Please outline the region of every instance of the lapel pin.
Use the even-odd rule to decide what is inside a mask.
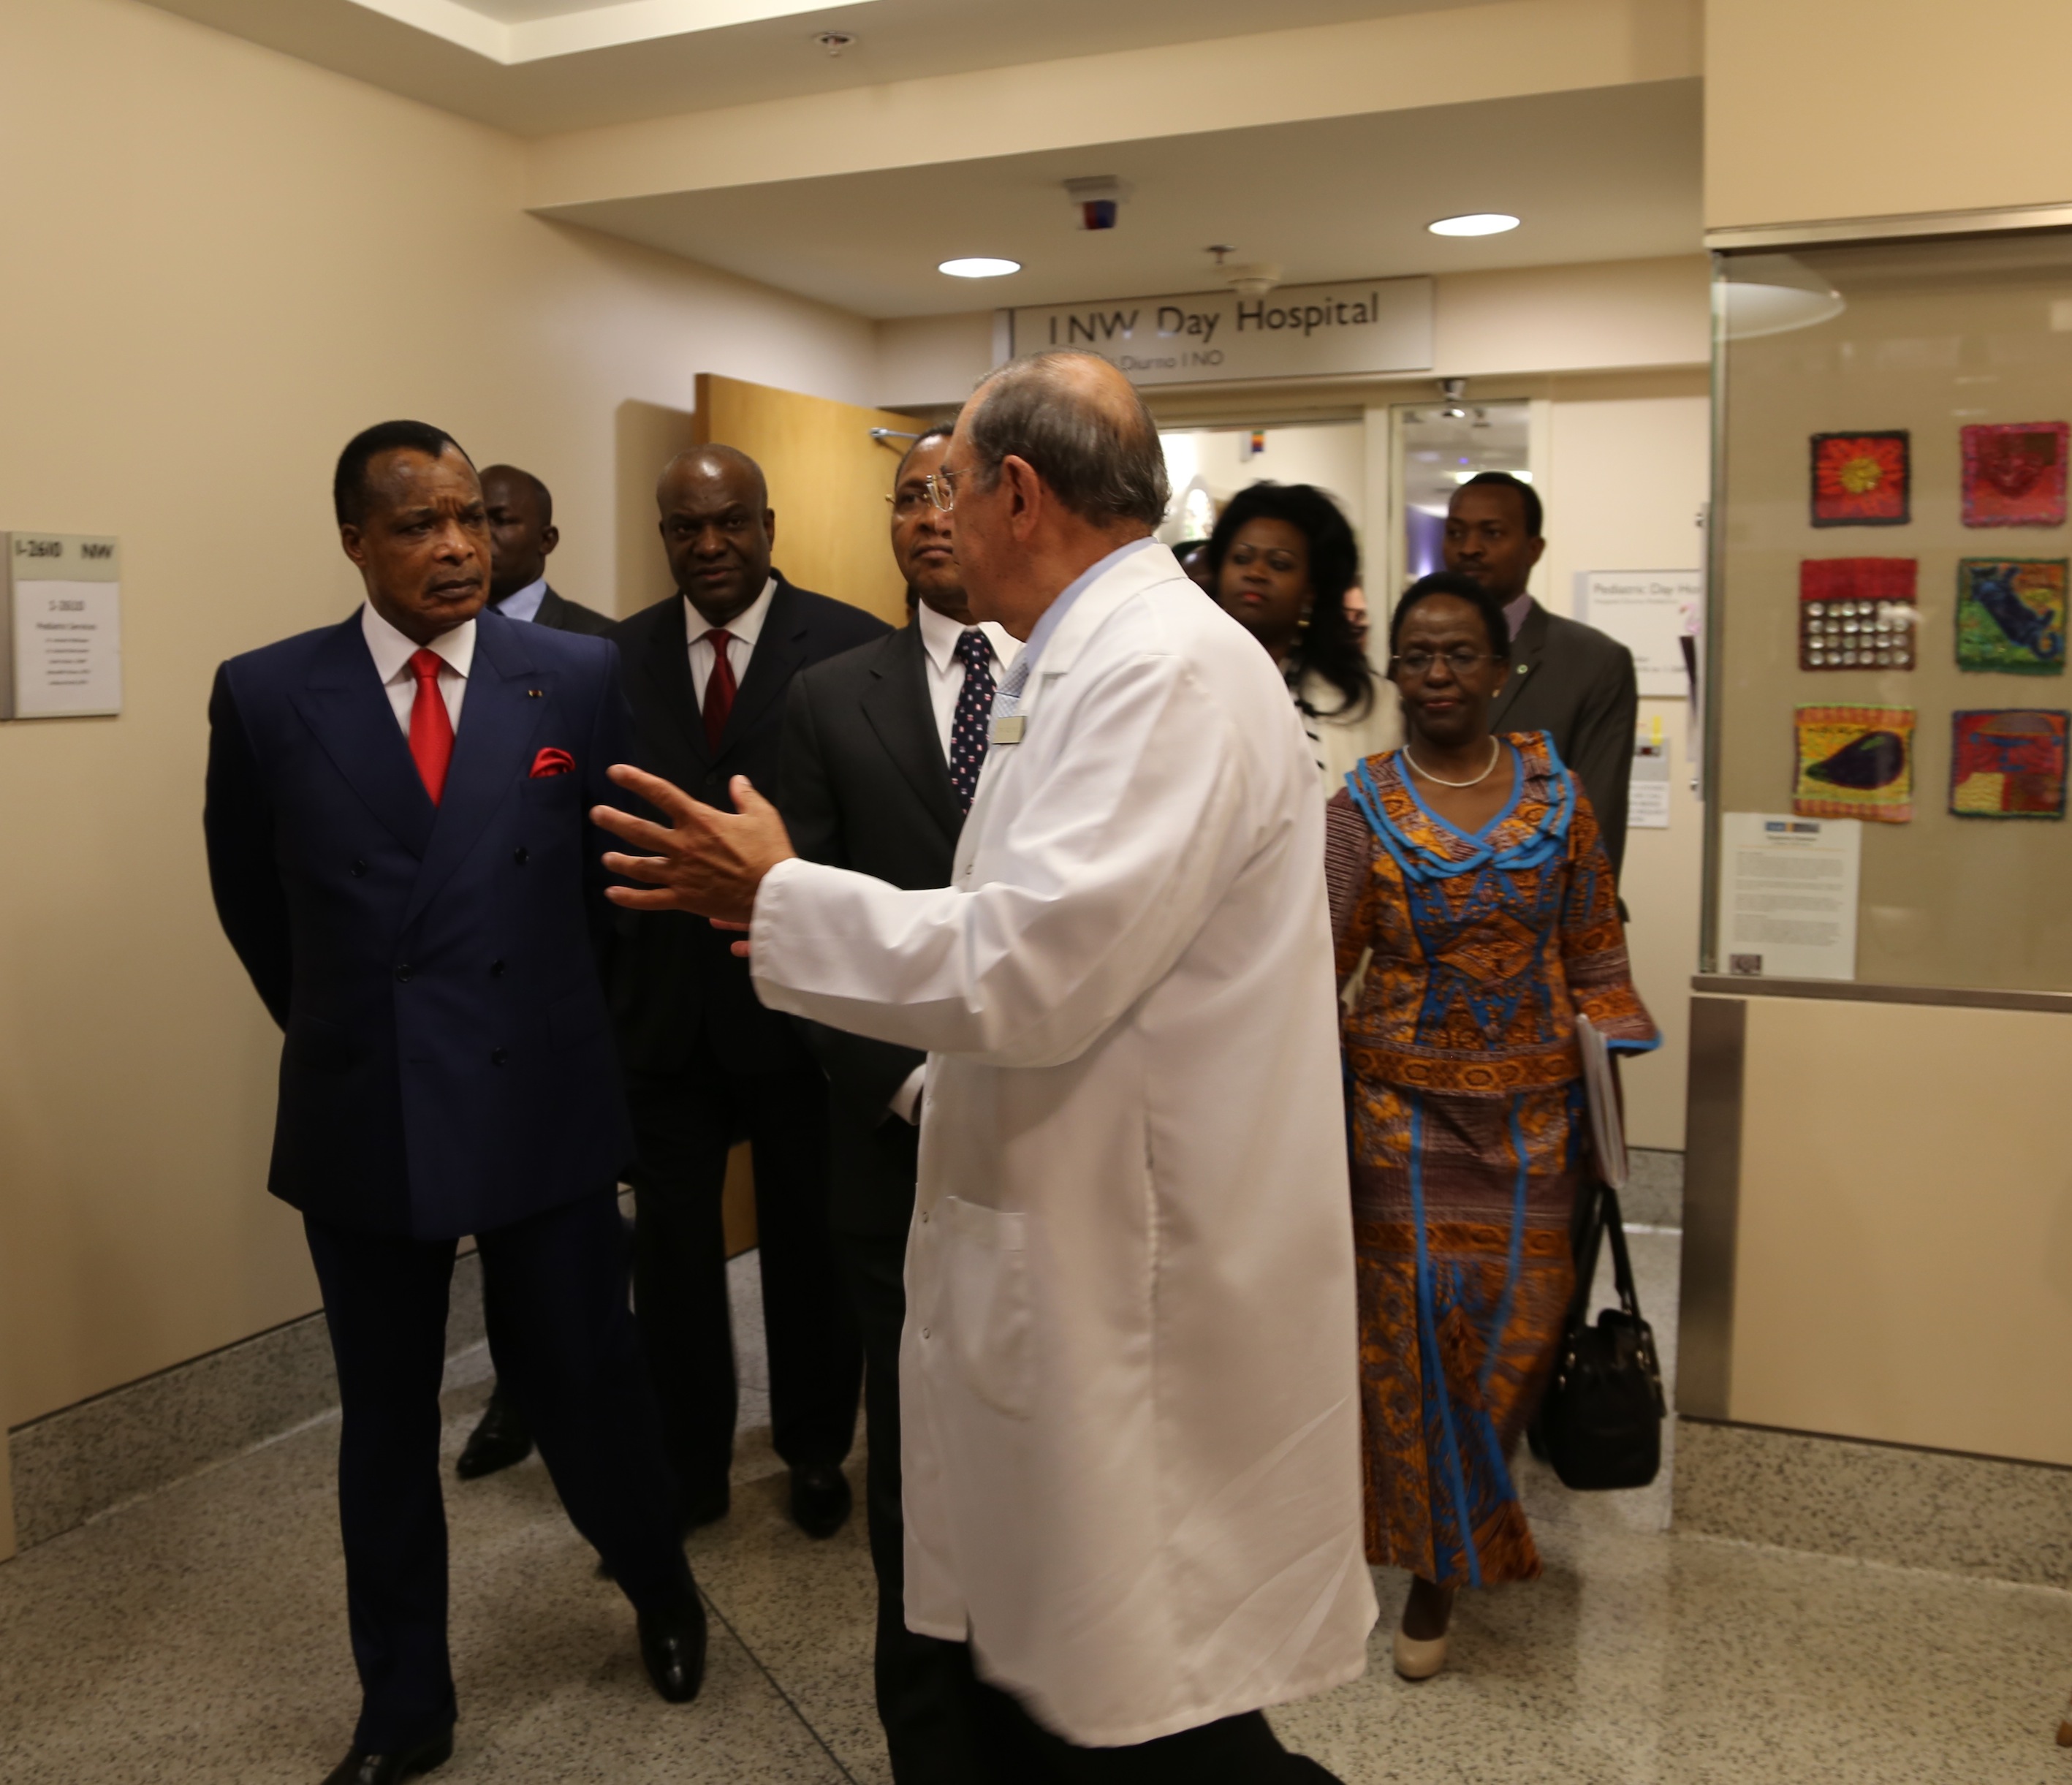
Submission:
[[[527,693],[528,697],[536,698],[544,697],[545,690],[538,689],[528,689]]]

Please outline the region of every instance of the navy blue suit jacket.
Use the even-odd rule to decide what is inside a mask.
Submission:
[[[364,639],[360,616],[232,659],[220,668],[213,692],[205,827],[213,890],[224,928],[285,1036],[269,1189],[309,1215],[352,1228],[433,1240],[489,1231],[615,1184],[633,1148],[594,947],[606,922],[601,854],[609,840],[588,821],[590,807],[615,798],[604,770],[628,754],[617,652],[610,642],[483,613],[442,804],[429,799]],[[531,770],[545,748],[567,751],[574,772],[536,779]]]

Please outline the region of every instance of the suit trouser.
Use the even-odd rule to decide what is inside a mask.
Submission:
[[[438,1462],[448,1298],[457,1243],[361,1233],[306,1216],[307,1240],[320,1283],[342,1396],[339,1488],[352,1640],[364,1697],[354,1746],[388,1753],[454,1721],[457,1710],[446,1641],[447,1543]],[[696,1591],[674,1521],[674,1489],[661,1453],[656,1411],[627,1305],[624,1236],[614,1193],[606,1191],[479,1236],[486,1313],[506,1392],[517,1398],[573,1524],[597,1549],[636,1609],[667,1614]]]
[[[722,1496],[729,1482],[738,1405],[722,1215],[722,1195],[729,1148],[745,1135],[754,1154],[758,1252],[775,1450],[792,1467],[839,1465],[852,1447],[861,1381],[861,1343],[839,1279],[828,1221],[828,1092],[817,1065],[766,1072],[731,1072],[705,1048],[682,1072],[630,1075],[628,1089],[640,1158],[635,1183],[635,1301],[641,1340],[660,1402],[665,1447],[686,1498],[693,1505]]]
[[[867,1451],[866,1509],[870,1543],[878,1590],[874,1662],[876,1697],[896,1785],[971,1785],[984,1777],[978,1755],[973,1676],[968,1646],[914,1633],[906,1627],[903,1606],[903,1520],[901,1494],[898,1353],[906,1307],[903,1280],[904,1235],[837,1235],[845,1278],[861,1330],[865,1359]]]
[[[1254,1712],[1223,1719],[1142,1744],[1113,1748],[1086,1748],[1071,1744],[1041,1725],[1010,1694],[980,1682],[976,1692],[991,1769],[989,1778],[999,1785],[1336,1785],[1336,1777],[1317,1762],[1284,1749],[1263,1713]]]

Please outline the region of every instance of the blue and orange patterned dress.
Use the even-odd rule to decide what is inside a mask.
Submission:
[[[1329,804],[1327,831],[1334,932],[1342,984],[1372,954],[1345,1024],[1359,1306],[1367,1557],[1444,1586],[1483,1586],[1537,1577],[1540,1565],[1507,1462],[1549,1376],[1572,1287],[1569,1219],[1585,1170],[1588,1127],[1574,1019],[1582,1011],[1615,1048],[1647,1051],[1660,1039],[1633,985],[1610,865],[1586,798],[1544,733],[1504,738],[1513,795],[1494,820],[1471,836],[1439,817],[1418,797],[1393,751],[1366,759]]]

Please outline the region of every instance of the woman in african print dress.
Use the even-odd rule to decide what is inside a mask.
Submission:
[[[1350,1088],[1369,1561],[1408,1569],[1415,1577],[1394,1652],[1399,1672],[1419,1679],[1439,1671],[1455,1590],[1536,1577],[1541,1566],[1509,1471],[1509,1457],[1549,1377],[1573,1284],[1568,1231],[1589,1134],[1574,1018],[1585,1013],[1615,1048],[1649,1050],[1659,1039],[1632,985],[1610,869],[1588,802],[1544,733],[1493,736],[1489,709],[1510,668],[1503,610],[1470,578],[1440,574],[1407,590],[1392,617],[1391,675],[1403,704],[1406,745],[1363,761],[1328,807],[1330,895],[1341,981],[1369,964],[1343,1027]]]

